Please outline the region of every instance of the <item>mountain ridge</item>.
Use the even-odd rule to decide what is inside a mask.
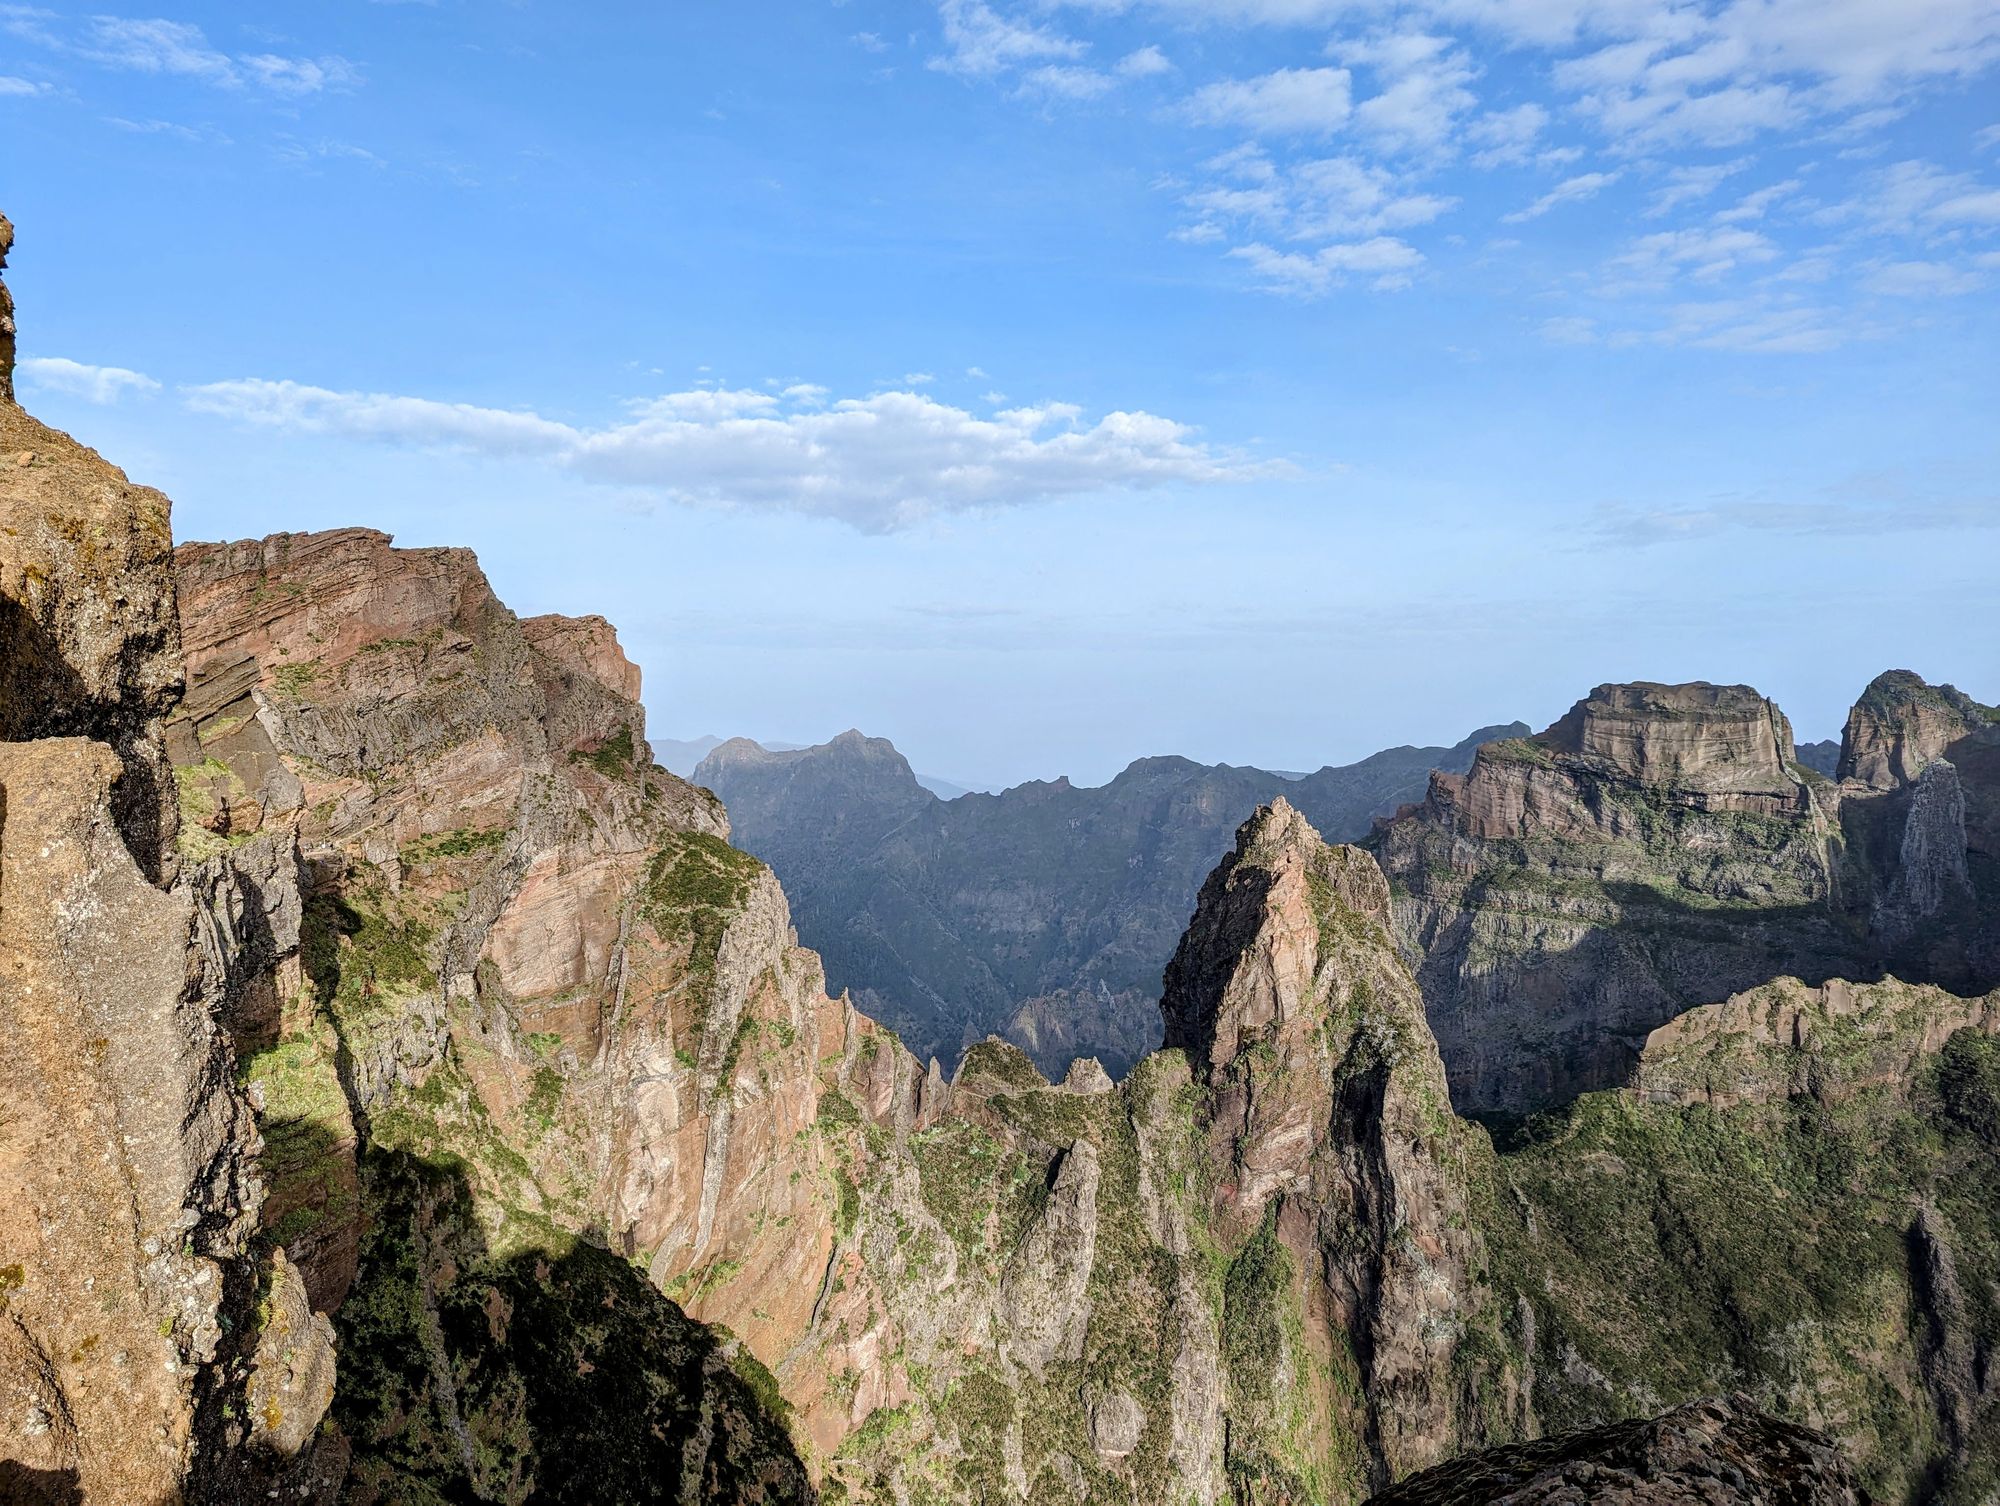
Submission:
[[[1064,775],[940,802],[923,790],[894,744],[853,730],[813,748],[774,753],[740,739],[713,749],[692,776],[731,806],[737,843],[773,864],[792,894],[799,925],[861,1007],[895,1027],[919,1055],[949,1061],[988,1032],[1015,1041],[1053,1077],[1075,1056],[1098,1056],[1116,1076],[1159,1040],[1158,979],[1204,877],[1256,804],[1281,793],[1345,837],[1364,836],[1374,818],[1417,796],[1436,762],[1469,760],[1479,740],[1525,728],[1517,724],[1481,730],[1452,749],[1400,747],[1294,779],[1246,766],[1204,765],[1176,754],[1138,758],[1101,786],[1077,786]]]

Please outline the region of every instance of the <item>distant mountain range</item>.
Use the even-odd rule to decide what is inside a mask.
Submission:
[[[849,988],[860,1008],[896,1028],[917,1055],[954,1063],[963,1048],[992,1032],[1016,1043],[1046,1071],[1058,1074],[1073,1057],[1095,1055],[1116,1074],[1160,1042],[1160,978],[1205,877],[1255,808],[1281,792],[1332,841],[1366,836],[1375,818],[1423,798],[1433,769],[1464,772],[1481,742],[1528,733],[1519,723],[1481,729],[1453,747],[1398,747],[1349,765],[1302,774],[1162,757],[1140,759],[1102,787],[1080,788],[1064,778],[941,800],[889,741],[851,731],[816,747],[784,750],[737,738],[711,747],[691,775],[725,800],[735,843],[770,864],[786,888],[802,941],[822,953],[833,988]]]
[[[683,779],[690,778],[703,759],[726,740],[710,733],[691,739],[656,738],[652,744],[656,762]],[[918,783],[942,800],[952,800],[972,792],[970,787],[933,775],[917,772],[913,775]],[[806,745],[782,742],[768,742],[759,745],[771,752],[801,751]]]

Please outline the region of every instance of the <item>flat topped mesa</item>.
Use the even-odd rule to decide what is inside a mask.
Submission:
[[[12,298],[5,285],[4,279],[0,279],[0,399],[10,402],[14,401],[13,376],[16,352],[16,331]],[[4,271],[14,236],[13,226],[4,214],[0,214],[0,272]]]
[[[1747,685],[1717,686],[1702,682],[1674,685],[1639,682],[1601,685],[1533,742],[1554,752],[1576,755],[1643,784],[1680,785],[1717,792],[1787,790],[1796,782],[1786,768],[1793,755],[1790,725],[1774,704]]]

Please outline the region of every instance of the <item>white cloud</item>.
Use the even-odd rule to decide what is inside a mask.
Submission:
[[[2000,224],[2000,189],[1982,189],[1953,197],[1935,206],[1928,216],[1935,221],[1946,223]]]
[[[1773,206],[1796,193],[1801,186],[1800,179],[1789,179],[1746,194],[1730,207],[1715,213],[1713,219],[1719,225],[1763,220]]]
[[[1259,242],[1235,248],[1228,255],[1248,262],[1266,290],[1301,296],[1317,296],[1345,283],[1350,276],[1366,276],[1377,291],[1396,291],[1410,286],[1415,269],[1425,262],[1421,252],[1394,237],[1377,237],[1363,242],[1324,246],[1313,252],[1284,252]]]
[[[1815,218],[1826,224],[1858,223],[1880,235],[1903,235],[2000,223],[2000,191],[1970,175],[1950,173],[1922,160],[1907,160],[1876,171],[1863,180],[1863,191],[1849,199],[1823,208]]]
[[[1662,285],[1681,275],[1697,281],[1714,281],[1745,264],[1770,262],[1780,255],[1777,245],[1760,232],[1736,228],[1703,228],[1654,233],[1637,239],[1610,264],[1614,271],[1644,284]]]
[[[48,85],[12,75],[0,75],[0,97],[32,97],[49,92]]]
[[[1862,537],[1921,532],[2000,528],[2000,508],[1988,500],[1946,504],[1912,503],[1861,505],[1843,502],[1735,502],[1689,509],[1643,509],[1610,506],[1600,510],[1596,534],[1606,544],[1645,545],[1702,538],[1739,530],[1805,535]]]
[[[351,64],[340,57],[292,58],[263,54],[243,57],[238,61],[256,82],[275,93],[294,96],[316,93],[327,88],[349,87],[357,81],[358,75]]]
[[[1529,102],[1504,111],[1490,112],[1471,123],[1466,132],[1468,139],[1480,148],[1472,158],[1474,165],[1483,168],[1524,164],[1530,159],[1536,142],[1550,120],[1548,109],[1537,103]]]
[[[1364,236],[1431,223],[1457,204],[1453,198],[1415,191],[1393,172],[1351,156],[1308,159],[1280,169],[1260,148],[1246,145],[1205,163],[1217,180],[1184,196],[1183,203],[1200,217],[1176,237],[1196,243],[1225,239],[1222,224],[1248,225],[1289,240],[1311,241]]]
[[[91,22],[87,39],[81,45],[87,57],[106,66],[149,73],[161,73],[198,78],[222,84],[234,84],[239,81],[231,58],[211,46],[198,26],[161,19],[138,20],[99,16]]]
[[[340,392],[289,381],[242,379],[184,388],[186,405],[197,412],[218,415],[261,426],[311,433],[329,433],[366,440],[463,447],[485,453],[513,456],[559,454],[579,438],[578,430],[533,414],[395,395]],[[759,394],[742,394],[770,405],[774,400]],[[714,396],[696,393],[680,395],[691,400]]]
[[[1121,77],[1132,78],[1153,77],[1174,71],[1174,66],[1157,45],[1149,45],[1126,54],[1117,64],[1115,70]]]
[[[114,404],[127,394],[142,394],[157,391],[161,385],[155,379],[127,368],[92,365],[58,357],[24,357],[18,361],[17,370],[34,385],[45,390],[71,395],[99,405]]]
[[[1756,299],[1680,303],[1671,308],[1668,324],[1654,337],[1660,343],[1757,354],[1818,354],[1835,348],[1848,340],[1848,333],[1829,322],[1823,310],[1805,306],[1776,305]]]
[[[100,16],[93,19],[82,39],[66,47],[105,67],[185,77],[227,88],[255,85],[274,93],[295,97],[353,85],[359,78],[352,64],[336,54],[313,58],[255,54],[233,57],[212,46],[199,26],[162,19],[134,19]]]
[[[1030,70],[1022,76],[1022,85],[1025,90],[1076,100],[1097,98],[1115,88],[1115,81],[1111,76],[1087,67],[1063,65],[1049,65]]]
[[[1872,292],[1893,297],[1930,297],[1963,295],[1984,286],[1986,280],[1976,272],[1933,261],[1909,260],[1886,263],[1873,269],[1864,280],[1864,285]]]
[[[1353,108],[1353,124],[1389,145],[1409,149],[1433,148],[1445,141],[1461,118],[1479,103],[1467,86],[1477,74],[1468,57],[1450,39],[1419,31],[1381,33],[1364,40],[1334,44],[1333,55],[1348,66],[1370,68],[1381,88]]]
[[[1540,327],[1542,337],[1552,343],[1564,345],[1585,345],[1595,343],[1598,337],[1596,322],[1590,318],[1574,316],[1559,316],[1544,320]]]
[[[1580,174],[1565,180],[1525,208],[1503,216],[1505,223],[1521,223],[1538,218],[1562,204],[1593,198],[1604,189],[1617,182],[1621,174],[1615,171]]]
[[[1003,17],[983,0],[940,0],[939,7],[947,53],[929,60],[930,68],[972,76],[993,76],[1028,64],[1072,61],[1084,55],[1085,44],[1028,22]]]
[[[393,395],[340,392],[288,382],[251,379],[184,389],[189,407],[249,424],[370,441],[459,448],[500,457],[535,457],[592,482],[633,487],[685,505],[800,513],[837,519],[867,531],[887,531],[947,513],[1033,504],[1108,491],[1211,484],[1288,474],[1290,467],[1215,449],[1177,422],[1146,413],[1115,412],[1088,424],[1074,406],[1054,403],[1006,410],[984,418],[909,391],[825,404],[787,403],[765,392],[706,389],[675,393],[634,405],[629,419],[598,429],[579,428],[522,412]]]
[[[1213,125],[1240,126],[1260,135],[1283,136],[1326,135],[1344,126],[1352,112],[1350,74],[1344,68],[1284,68],[1250,79],[1220,81],[1200,88],[1189,101],[1189,112],[1196,122]]]

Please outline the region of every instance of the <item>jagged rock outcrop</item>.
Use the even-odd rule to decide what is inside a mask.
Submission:
[[[1527,729],[1487,728],[1454,748],[1392,748],[1355,764],[1298,776],[1166,757],[1138,760],[1101,788],[1078,788],[1064,778],[945,801],[924,787],[892,743],[851,731],[815,748],[775,751],[738,738],[713,748],[693,774],[728,803],[737,842],[772,865],[785,885],[806,940],[822,952],[835,985],[851,990],[858,1006],[899,1031],[921,1059],[938,1054],[946,1063],[990,1032],[1012,1040],[1053,1078],[1075,1057],[1096,1056],[1117,1076],[1159,1041],[1158,982],[1206,877],[1254,808],[1281,793],[1325,831],[1343,839],[1365,836],[1371,820],[1418,796],[1432,768],[1464,769],[1479,742]]]
[[[1395,887],[1398,935],[1416,970],[1461,1110],[1511,1114],[1559,1104],[1581,1092],[1627,1081],[1646,1034],[1679,1014],[1781,976],[1870,980],[1890,972],[1971,993],[2000,981],[2000,935],[1977,915],[1980,877],[2000,852],[2000,733],[1971,701],[1896,674],[1879,680],[1852,715],[1838,785],[1793,762],[1790,727],[1776,707],[1746,687],[1602,685],[1543,734],[1482,746],[1466,776],[1435,775],[1425,802],[1380,825],[1371,843]]]
[[[1853,707],[1843,733],[1837,777],[1878,792],[1912,785],[1929,765],[1965,739],[1980,732],[1992,721],[1990,711],[1950,685],[1932,686],[1910,670],[1895,670],[1876,677]]]
[[[1634,1090],[1647,1103],[1681,1106],[1701,1103],[1717,1110],[1812,1097],[1824,1102],[1848,1098],[1868,1088],[1907,1092],[1920,1082],[1923,1068],[1961,1030],[2000,1035],[2000,993],[1966,1000],[1933,986],[1904,985],[1895,980],[1859,985],[1837,979],[1815,988],[1793,979],[1781,979],[1713,1005],[1691,1010],[1650,1033],[1634,1074]]]
[[[1717,1506],[1722,1500],[1742,1506],[1865,1506],[1868,1498],[1830,1438],[1764,1414],[1745,1396],[1691,1402],[1652,1420],[1619,1423],[1575,1434],[1498,1447],[1423,1472],[1374,1497],[1369,1506],[1550,1506],[1585,1501],[1611,1506]]]
[[[1087,1290],[1095,1255],[1098,1192],[1101,1175],[1098,1153],[1088,1140],[1079,1140],[1060,1155],[1045,1203],[1015,1246],[999,1281],[998,1306],[1008,1357],[1039,1378],[1055,1358],[1081,1359],[1090,1313]]]
[[[1205,884],[1188,932],[1167,971],[1162,1005],[1169,1046],[1182,1048],[1211,1093],[1207,1127],[1210,1159],[1220,1171],[1210,1222],[1224,1241],[1265,1242],[1263,1290],[1242,1292],[1243,1304],[1292,1303],[1310,1354],[1294,1353],[1292,1336],[1233,1370],[1232,1381],[1271,1387],[1269,1465],[1244,1446],[1232,1411],[1231,1454],[1252,1470],[1308,1472],[1306,1439],[1285,1437],[1283,1412],[1349,1365],[1354,1370],[1312,1401],[1353,1438],[1363,1482],[1377,1484],[1445,1457],[1460,1444],[1456,1353],[1478,1300],[1471,1279],[1479,1257],[1467,1214],[1469,1137],[1451,1114],[1442,1066],[1417,993],[1393,946],[1388,885],[1371,857],[1355,848],[1326,846],[1299,813],[1280,798],[1244,824],[1233,853]]]
[[[1877,917],[1878,928],[1890,942],[1902,941],[1948,906],[1971,898],[1967,858],[1966,805],[1957,770],[1948,760],[1938,757],[1928,762],[1913,783],[1903,825],[1898,864],[1890,880],[1886,900]]]
[[[147,879],[167,883],[175,872],[175,795],[163,738],[163,721],[180,696],[181,672],[171,559],[170,505],[162,493],[133,483],[94,452],[28,416],[9,397],[0,398],[0,741],[82,736],[106,743],[120,756],[121,775],[110,792],[118,828]]]
[[[1981,1502],[2000,1466],[2000,1390],[1981,1383],[1973,1356],[1988,1329],[1961,1295],[2000,1278],[1992,1211],[2000,1194],[2000,997],[1964,1002],[1938,989],[1891,983],[1814,987],[1787,979],[1671,1022],[1648,1041],[1636,1088],[1589,1094],[1532,1124],[1500,1154],[1479,1211],[1497,1303],[1519,1310],[1538,1426],[1554,1432],[1652,1413],[1680,1399],[1740,1389],[1762,1408],[1833,1435],[1877,1498]]]

